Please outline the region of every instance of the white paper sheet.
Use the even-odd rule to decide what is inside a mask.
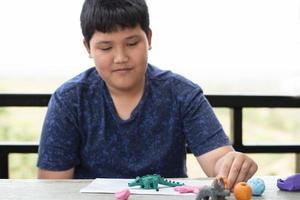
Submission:
[[[138,186],[132,187],[128,187],[128,183],[134,180],[135,179],[111,179],[97,178],[91,183],[87,186],[85,187],[80,190],[81,193],[115,193],[128,188],[129,189],[131,194],[147,194],[156,195],[154,194],[161,195],[183,195],[176,191],[175,191],[173,187],[169,187],[161,185],[159,185],[159,192],[154,189],[143,189]],[[212,181],[208,179],[206,180],[198,180],[178,179],[167,179],[181,182],[185,184],[185,185],[196,186],[211,185]],[[189,193],[187,194],[183,194],[186,195],[196,195],[194,194]]]

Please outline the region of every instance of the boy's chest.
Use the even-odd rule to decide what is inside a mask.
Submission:
[[[160,145],[170,142],[179,137],[183,137],[181,120],[179,111],[176,102],[170,100],[170,98],[162,100],[156,97],[152,99],[150,94],[147,98],[138,103],[132,112],[129,119],[123,120],[119,117],[114,107],[113,102],[108,99],[104,98],[99,102],[95,101],[95,105],[89,106],[85,113],[89,113],[89,116],[82,117],[81,125],[83,146],[91,148],[95,148],[98,152],[100,148],[119,148],[126,153],[130,153],[130,151],[139,150],[146,148],[156,148]],[[125,113],[128,113],[128,109],[125,109]]]
[[[129,154],[134,151],[142,151],[143,149],[150,148],[156,149],[160,146],[169,143],[176,139],[181,138],[182,140],[183,134],[181,128],[182,127],[180,119],[178,115],[171,106],[162,107],[148,106],[143,109],[135,110],[134,116],[132,116],[128,121],[123,121],[115,117],[109,108],[105,108],[105,111],[94,116],[92,121],[86,122],[86,130],[84,137],[84,144],[92,148],[97,148],[98,150],[102,148],[115,148]]]

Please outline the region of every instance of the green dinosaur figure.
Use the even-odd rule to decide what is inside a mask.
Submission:
[[[177,182],[165,179],[159,175],[155,174],[151,175],[147,175],[140,177],[139,176],[133,181],[129,183],[128,184],[129,187],[136,186],[140,186],[141,188],[148,189],[156,189],[156,191],[159,191],[158,187],[158,183],[159,184],[172,187],[185,185],[184,184],[184,183]]]

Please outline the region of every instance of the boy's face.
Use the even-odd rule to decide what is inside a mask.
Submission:
[[[94,61],[98,72],[107,85],[110,90],[119,91],[131,91],[144,85],[146,68],[147,68],[148,50],[151,44],[151,32],[147,35],[141,28],[139,25],[134,28],[117,29],[119,30],[111,33],[95,32],[90,41],[90,48],[85,44],[86,47],[90,56]]]

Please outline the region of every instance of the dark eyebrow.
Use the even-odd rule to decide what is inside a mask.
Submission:
[[[138,39],[142,37],[138,35],[133,35],[125,38],[126,40],[135,39],[137,38]]]
[[[104,44],[105,45],[113,43],[110,41],[100,41],[95,43],[98,45]]]
[[[96,45],[102,45],[100,44],[104,45],[102,44],[107,45],[112,44],[112,41],[107,41],[103,40],[105,41],[100,41],[96,42]],[[129,36],[125,38],[125,40],[136,39],[138,39],[142,37],[138,35],[131,35],[133,36]]]

